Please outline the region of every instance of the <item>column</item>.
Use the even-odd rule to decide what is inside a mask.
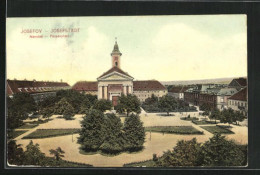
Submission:
[[[108,99],[107,94],[107,86],[104,86],[104,99]]]
[[[98,99],[102,99],[102,86],[98,86]]]
[[[129,86],[129,94],[132,94],[132,86]]]
[[[127,94],[126,89],[126,85],[124,85],[123,88],[123,94],[126,95]]]

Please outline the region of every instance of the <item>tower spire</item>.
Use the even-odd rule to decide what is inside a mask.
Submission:
[[[117,42],[117,37],[115,37],[115,42],[113,50],[111,54],[112,58],[112,67],[116,67],[120,68],[120,58],[122,54],[119,50],[119,48]]]
[[[111,54],[111,56],[114,55],[120,55],[120,56],[123,54],[119,51],[119,47],[117,43],[117,37],[115,37],[115,42],[113,50]]]

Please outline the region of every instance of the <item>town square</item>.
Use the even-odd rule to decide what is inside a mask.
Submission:
[[[19,32],[19,25],[27,24],[28,31],[36,22],[25,18],[23,22],[16,24],[17,20],[9,20],[9,38],[7,58],[8,77],[6,83],[7,114],[6,118],[7,128],[7,161],[9,166],[66,167],[208,167],[247,166],[248,130],[248,86],[246,64],[246,38],[245,19],[243,15],[219,16],[210,15],[198,17],[192,16],[142,17],[125,17],[126,21],[120,19],[116,17],[108,17],[113,24],[108,28],[106,17],[92,18],[55,18],[50,22],[43,18],[37,28],[44,37],[32,39],[30,32]],[[49,34],[51,27],[60,32],[66,31],[70,37],[53,39]],[[19,48],[16,42],[17,37],[24,41],[24,45],[28,48],[35,46],[36,50],[23,50]],[[144,24],[150,27],[152,33],[146,32],[146,26],[137,25],[131,29],[132,24]],[[230,29],[231,21],[239,26],[235,29]],[[216,27],[219,24],[226,25],[226,30]],[[78,31],[73,32],[65,28],[72,28]],[[24,61],[29,64],[23,68]],[[121,26],[125,30],[120,30],[117,26]],[[234,57],[241,61],[234,61]],[[19,57],[20,61],[14,60]]]

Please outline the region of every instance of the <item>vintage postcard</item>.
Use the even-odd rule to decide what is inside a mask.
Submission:
[[[83,17],[36,17],[6,18],[7,77],[6,82],[7,114],[6,119],[7,163],[8,167],[156,167],[247,167],[248,134],[247,55],[247,15],[163,15],[161,16],[115,16]]]

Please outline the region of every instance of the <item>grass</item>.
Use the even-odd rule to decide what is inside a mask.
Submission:
[[[134,162],[122,165],[124,166],[122,167],[154,167],[155,166],[155,162],[151,159],[152,160],[147,160],[138,162]]]
[[[10,131],[12,132],[8,133],[8,137],[9,139],[13,139],[19,136],[28,131],[29,130],[23,130],[19,131]]]
[[[74,134],[79,132],[79,129],[37,129],[36,131],[22,138],[25,139],[35,139],[44,138],[60,136]]]
[[[215,124],[215,121],[210,121],[200,120],[201,121],[196,120],[198,121],[194,120],[191,122],[197,125],[203,125],[216,124],[220,122],[216,122]]]
[[[233,134],[235,133],[230,130],[219,126],[201,126],[201,128],[202,128],[213,134],[215,133],[224,134]]]
[[[21,126],[15,129],[31,129],[39,125],[37,124],[25,124]]]
[[[190,121],[197,120],[199,119],[196,117],[182,117],[179,119],[184,120]]]
[[[198,134],[202,135],[204,133],[191,126],[154,126],[152,127],[145,127],[145,131],[148,132],[158,132],[174,134]]]

